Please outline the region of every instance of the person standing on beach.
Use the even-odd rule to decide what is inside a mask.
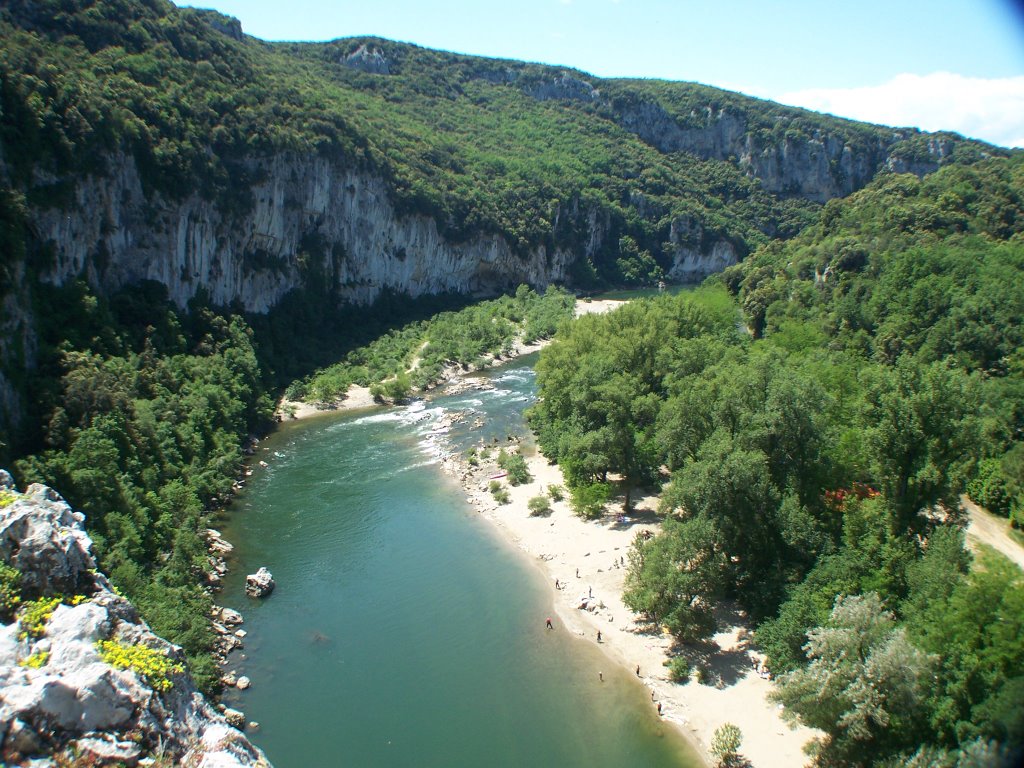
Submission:
[[[597,641],[599,644],[602,640],[602,634],[600,630],[598,630],[597,635]]]

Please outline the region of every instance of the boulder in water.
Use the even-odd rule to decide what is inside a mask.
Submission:
[[[245,588],[246,594],[252,597],[261,598],[270,594],[274,589],[276,585],[271,573],[266,567],[260,567],[256,573],[247,575]]]

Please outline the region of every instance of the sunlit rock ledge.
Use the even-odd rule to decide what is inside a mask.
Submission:
[[[92,542],[83,529],[84,515],[73,510],[54,490],[36,483],[19,494],[9,474],[0,469],[0,561],[20,571],[21,600],[15,620],[0,627],[0,764],[55,765],[60,757],[88,758],[96,765],[180,765],[189,768],[228,768],[270,765],[261,751],[226,721],[197,690],[185,667],[181,649],[154,635],[129,601],[117,594],[103,574],[98,572],[91,552]]]

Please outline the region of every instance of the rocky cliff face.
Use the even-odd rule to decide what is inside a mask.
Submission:
[[[786,136],[776,142],[764,141],[753,134],[744,115],[725,109],[707,108],[705,114],[696,117],[697,127],[683,126],[660,105],[652,101],[638,101],[615,105],[616,116],[620,125],[663,152],[686,151],[703,159],[732,160],[758,180],[767,191],[777,194],[802,197],[820,203],[850,194],[863,187],[883,168],[922,175],[937,170],[941,161],[951,151],[950,142],[936,140],[930,143],[927,156],[913,164],[891,157],[891,145],[904,137],[900,131],[894,131],[890,141],[879,140],[868,146],[855,149],[837,135],[820,132],[813,136]]]
[[[690,217],[678,217],[671,222],[669,242],[673,256],[673,263],[667,274],[670,279],[679,282],[698,282],[710,275],[721,271],[739,262],[739,257],[735,246],[729,241],[709,236],[700,222]]]
[[[71,510],[55,491],[40,485],[30,486],[23,495],[16,492],[9,474],[0,469],[0,559],[20,572],[21,595],[26,599],[62,597],[48,618],[34,624],[23,606],[17,620],[0,627],[0,764],[50,766],[65,757],[91,760],[88,765],[140,765],[149,757],[190,768],[270,768],[266,758],[199,694],[187,673],[180,671],[181,650],[154,635],[129,602],[113,592],[105,577],[95,570],[90,541],[82,526],[83,516]],[[172,663],[168,688],[140,669],[112,667],[99,647],[104,640],[123,648],[144,647]]]
[[[248,311],[265,312],[314,272],[334,282],[341,301],[369,305],[386,289],[412,296],[450,292],[489,294],[526,282],[540,287],[563,279],[575,254],[540,246],[521,258],[501,236],[480,234],[463,243],[446,240],[431,217],[396,213],[383,179],[312,156],[279,155],[250,163],[252,205],[242,214],[196,195],[174,202],[155,194],[146,197],[134,160],[123,155],[110,158],[108,175],[82,177],[74,187],[74,204],[65,208],[38,209],[32,212],[34,237],[53,254],[53,265],[44,279],[60,284],[81,274],[107,292],[148,278],[166,285],[171,298],[182,307],[202,288],[217,305],[241,304]]]

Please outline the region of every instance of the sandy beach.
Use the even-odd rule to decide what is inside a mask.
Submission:
[[[565,485],[559,468],[537,453],[526,458],[533,482],[516,487],[507,486],[511,502],[500,506],[487,489],[490,477],[499,472],[492,459],[471,468],[461,456],[451,456],[443,462],[444,470],[461,482],[471,504],[542,569],[551,587],[557,630],[572,632],[595,643],[600,630],[600,649],[613,661],[634,672],[639,664],[641,681],[653,692],[652,707],[661,702],[663,718],[676,724],[711,765],[708,749],[715,729],[728,721],[739,725],[743,734],[741,753],[756,768],[791,768],[808,762],[801,747],[816,734],[807,728],[792,729],[782,719],[778,706],[766,699],[773,683],[759,675],[754,665],[763,659],[748,637],[742,612],[724,606],[718,614],[722,631],[702,647],[682,649],[694,669],[701,664],[708,670],[709,684],[698,683],[695,674],[686,686],[670,682],[664,662],[670,657],[674,641],[633,614],[621,601],[629,549],[638,531],[657,531],[654,496],[641,499],[634,513],[624,520],[618,520],[619,505],[609,503],[609,513],[601,520],[584,521],[573,513],[567,501],[553,502],[550,515],[530,516],[527,504],[532,497],[544,494],[551,485]]]

